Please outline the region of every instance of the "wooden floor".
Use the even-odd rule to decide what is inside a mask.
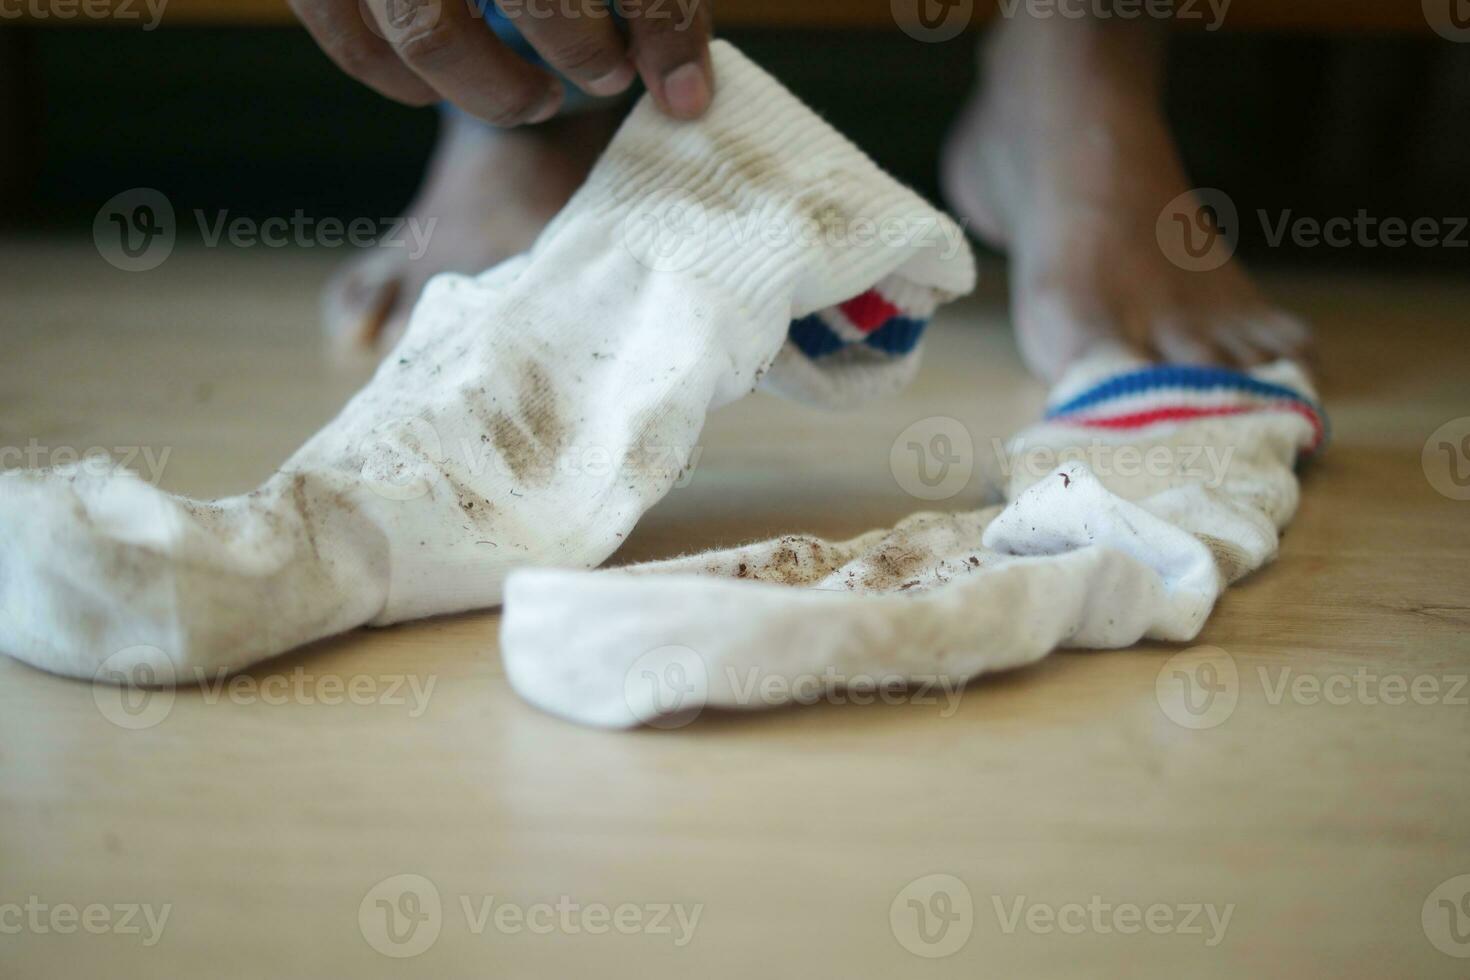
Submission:
[[[681,731],[614,734],[581,729],[536,712],[511,693],[497,658],[495,612],[345,636],[262,666],[236,694],[190,689],[128,715],[110,690],[48,676],[0,657],[0,975],[7,977],[378,977],[409,971],[431,977],[1465,976],[1470,936],[1470,862],[1470,504],[1435,491],[1420,458],[1431,432],[1470,411],[1470,283],[1354,277],[1267,281],[1322,333],[1322,383],[1337,442],[1305,475],[1304,504],[1278,562],[1227,595],[1199,641],[1225,649],[1239,672],[1234,712],[1213,728],[1187,729],[1155,684],[1176,647],[1056,655],[1034,668],[973,684],[950,713],[943,704],[826,705],[759,716],[706,716]],[[119,273],[82,242],[0,244],[0,447],[150,447],[166,488],[204,495],[240,490],[258,480],[331,413],[355,382],[330,372],[317,351],[315,290],[337,256],[318,252],[180,250],[152,274]],[[888,472],[889,445],[911,421],[946,414],[967,424],[980,451],[1033,416],[1043,392],[1020,372],[995,271],[978,296],[947,314],[919,383],[903,396],[842,417],[753,397],[713,419],[693,481],[647,518],[622,558],[659,556],[793,529],[845,536],[918,508]],[[333,679],[359,684],[356,703],[331,704]],[[169,915],[159,935],[129,905]],[[952,505],[969,505],[986,491],[984,474]],[[700,915],[691,935],[665,907]],[[1310,703],[1317,680],[1335,703]]]

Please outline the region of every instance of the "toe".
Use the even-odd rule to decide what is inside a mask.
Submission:
[[[1019,291],[1014,303],[1017,336],[1023,360],[1033,373],[1047,381],[1057,381],[1071,364],[1093,351],[1117,342],[1119,332],[1110,326],[1106,317],[1088,312],[1058,291]]]
[[[396,313],[403,290],[402,257],[384,249],[359,256],[338,272],[328,284],[323,295],[323,321],[329,344],[339,352],[356,352],[370,350],[378,345],[384,329]]]
[[[1211,326],[1183,317],[1160,319],[1150,332],[1155,354],[1164,360],[1172,363],[1195,364],[1228,364],[1234,360],[1233,354],[1219,343]]]
[[[1250,327],[1251,337],[1254,342],[1273,356],[1284,357],[1297,357],[1306,352],[1311,345],[1311,331],[1304,321],[1290,314],[1277,311],[1270,311],[1252,319]]]
[[[412,305],[408,303],[397,303],[390,314],[384,319],[376,341],[377,349],[385,353],[395,348],[402,339],[407,330],[412,310]]]
[[[1215,341],[1217,346],[1226,356],[1230,364],[1242,367],[1254,367],[1272,360],[1274,354],[1255,339],[1254,320],[1245,318],[1233,318],[1219,325],[1215,332]]]

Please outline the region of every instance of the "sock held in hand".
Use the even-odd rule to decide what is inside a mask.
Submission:
[[[190,668],[235,669],[343,629],[495,605],[510,571],[528,565],[594,567],[615,550],[642,514],[668,491],[688,459],[708,411],[751,392],[767,370],[784,391],[834,402],[888,386],[912,366],[907,346],[866,343],[878,323],[833,348],[831,368],[805,362],[790,325],[870,294],[883,299],[877,313],[914,331],[937,303],[971,289],[974,266],[953,223],[892,179],[735,49],[719,42],[712,48],[718,91],[711,109],[698,123],[674,123],[644,99],[617,135],[584,186],[526,254],[480,277],[443,276],[430,283],[400,344],[340,414],[255,492],[206,504],[167,495],[131,476],[97,477],[76,471],[12,472],[0,476],[0,649],[51,671],[92,677],[103,662],[122,672],[146,664],[162,677]]]

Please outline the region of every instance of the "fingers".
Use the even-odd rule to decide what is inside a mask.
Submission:
[[[506,18],[550,65],[585,91],[596,96],[618,95],[630,86],[636,75],[621,34],[614,24],[607,0],[528,0],[524,3],[501,2],[501,10]]]
[[[290,0],[291,7],[313,38],[333,62],[347,74],[389,98],[411,105],[420,106],[438,101],[440,97],[435,90],[405,66],[387,43],[369,29],[366,12],[360,12],[356,0]]]
[[[693,119],[703,114],[712,99],[714,82],[708,48],[712,19],[709,0],[667,0],[663,4],[645,0],[616,0],[629,25],[633,62],[658,106],[667,114],[677,119]]]
[[[348,74],[392,99],[417,106],[445,100],[493,125],[505,127],[548,120],[561,106],[564,93],[557,78],[513,53],[489,30],[472,6],[492,0],[288,0],[298,16],[329,57]],[[674,118],[693,119],[703,114],[712,99],[713,78],[708,49],[711,16],[707,0],[501,0],[504,14],[550,65],[592,95],[607,96],[623,93],[640,73],[659,108]],[[608,9],[614,1],[627,20],[630,43],[626,44]]]
[[[544,121],[556,113],[564,97],[560,81],[507,49],[464,0],[365,0],[377,24],[400,61],[450,103],[493,125],[504,127]]]

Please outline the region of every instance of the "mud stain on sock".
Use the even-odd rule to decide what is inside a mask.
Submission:
[[[768,557],[757,558],[753,555],[736,561],[733,572],[733,577],[784,585],[804,585],[820,581],[841,565],[846,556],[830,556],[824,542],[816,538],[797,535],[790,535],[779,539],[775,550]],[[711,574],[728,575],[732,572],[721,564],[707,569]]]
[[[518,419],[504,412],[496,412],[490,423],[492,441],[515,479],[522,483],[544,483],[554,474],[556,454],[562,449],[567,437],[567,425],[560,412],[556,392],[544,368],[535,361],[527,360],[522,364],[518,381]]]
[[[693,172],[678,174],[674,181],[682,197],[691,197],[711,213],[733,214],[749,208],[751,201],[758,199],[764,188],[791,181],[783,175],[783,162],[744,136],[732,133],[722,133],[711,137],[708,149],[708,160],[689,165]],[[630,173],[640,175],[640,183],[647,185],[650,162],[662,160],[668,154],[665,146],[641,145],[628,139],[614,140],[597,168],[615,183],[626,181]],[[648,186],[648,192],[655,193],[664,185]]]
[[[537,449],[530,438],[509,416],[502,412],[496,414],[491,423],[491,435],[495,446],[514,477],[522,483],[527,482],[535,472],[537,461]]]
[[[559,450],[566,437],[566,425],[559,412],[556,392],[541,365],[534,361],[525,361],[522,368],[519,396],[519,407],[533,438],[543,446],[553,451]]]
[[[486,498],[470,488],[444,468],[441,473],[455,495],[459,508],[476,526],[493,520],[496,510],[493,504]]]
[[[937,557],[928,549],[905,537],[888,545],[867,558],[857,576],[857,581],[862,588],[875,591],[905,590],[920,584],[914,575]]]
[[[314,529],[310,502],[306,487],[306,475],[299,472],[293,476],[291,483],[291,493],[293,501],[302,518],[304,530],[313,557],[320,559],[320,554]]]
[[[1197,533],[1196,537],[1210,550],[1212,556],[1226,583],[1232,583],[1238,579],[1250,565],[1248,557],[1241,551],[1229,543],[1213,536]]]

